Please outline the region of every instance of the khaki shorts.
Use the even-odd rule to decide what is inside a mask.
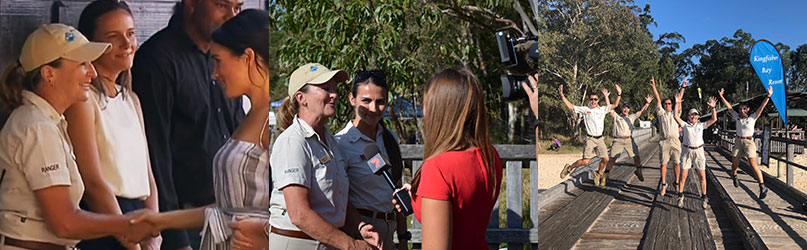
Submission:
[[[757,155],[756,150],[757,152],[756,146],[753,140],[743,139],[739,138],[735,138],[734,145],[732,153],[733,157],[751,158],[755,158]]]
[[[661,165],[666,165],[671,159],[674,164],[680,163],[681,151],[681,145],[680,140],[676,137],[677,138],[663,139],[659,141],[659,156],[661,160]]]
[[[582,158],[587,159],[593,158],[595,155],[595,149],[596,151],[596,156],[603,158],[608,158],[608,153],[607,155],[608,150],[604,142],[604,136],[597,139],[593,138],[594,137],[587,136],[584,143],[584,150]]]
[[[610,150],[610,157],[615,157],[622,153],[623,151],[627,152],[628,156],[630,157],[634,157],[635,155],[634,144],[631,139],[614,139],[613,143]]]
[[[697,170],[705,170],[705,155],[703,146],[697,149],[691,149],[687,147],[684,147],[682,152],[681,161],[681,169],[688,169],[693,168]]]

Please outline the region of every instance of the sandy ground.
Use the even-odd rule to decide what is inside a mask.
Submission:
[[[540,154],[538,158],[538,167],[539,171],[538,175],[539,181],[538,185],[541,190],[547,189],[558,184],[564,180],[559,177],[561,171],[565,164],[570,164],[581,158],[582,154],[580,153],[568,153],[566,154]]]

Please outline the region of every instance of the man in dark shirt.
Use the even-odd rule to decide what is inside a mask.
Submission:
[[[213,61],[209,53],[212,32],[224,22],[239,12],[244,0],[183,0],[175,8],[168,26],[155,34],[141,46],[135,57],[133,71],[133,89],[140,96],[152,167],[159,194],[160,211],[167,211],[207,205],[215,202],[212,177],[212,163],[214,155],[230,136],[244,116],[241,101],[226,98],[217,82],[212,79]],[[198,248],[199,241],[198,231],[167,230],[162,233],[162,249],[181,249]]]

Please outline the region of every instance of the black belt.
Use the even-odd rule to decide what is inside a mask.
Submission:
[[[598,136],[587,135],[587,137],[592,137],[590,138],[598,139],[602,138],[602,135]]]
[[[12,246],[26,249],[37,250],[65,250],[67,246],[52,243],[33,241],[21,240],[5,236],[4,245]]]
[[[686,146],[687,148],[691,149],[695,150],[693,149],[698,149],[704,146],[703,144],[701,145],[696,147]]]
[[[393,221],[397,218],[396,217],[394,212],[385,213],[381,212],[377,212],[370,210],[365,209],[357,208],[358,213],[361,215],[367,216],[373,218],[381,219],[389,221]]]

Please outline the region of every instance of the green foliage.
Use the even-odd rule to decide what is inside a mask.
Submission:
[[[392,91],[417,103],[421,101],[425,81],[436,71],[449,67],[465,67],[476,73],[483,83],[492,136],[496,143],[507,142],[507,106],[500,98],[499,74],[539,74],[539,115],[541,134],[547,136],[563,134],[577,138],[581,131],[580,118],[566,109],[560,101],[557,86],[563,84],[568,99],[576,105],[586,105],[585,96],[606,88],[612,91],[611,101],[616,98],[614,85],[619,84],[623,88],[622,102],[631,104],[635,112],[645,103],[644,96],[653,93],[647,81],[654,76],[662,98],[670,98],[684,78],[691,77],[694,87],[687,91],[685,106],[702,107],[709,96],[716,94],[719,88],[726,88],[729,100],[739,100],[761,94],[763,90],[748,60],[750,48],[755,41],[750,34],[739,30],[730,38],[709,41],[681,51],[680,45],[687,40],[679,33],[663,33],[654,41],[648,27],[655,24],[649,5],[637,6],[630,0],[617,1],[597,0],[397,0],[375,1],[277,0],[269,3],[276,30],[270,42],[277,64],[272,66],[272,100],[285,97],[288,75],[297,67],[308,62],[318,62],[333,69],[344,69],[352,74],[361,69],[381,69],[387,72]],[[529,66],[508,72],[500,63],[494,32],[504,29],[514,36],[535,36],[539,47],[539,56],[536,61],[523,56]],[[807,44],[794,51],[781,44],[776,44],[784,59],[791,90],[807,88]],[[337,129],[353,116],[348,101],[349,83],[339,86],[340,104],[331,128]],[[415,121],[403,121],[393,118],[392,124],[402,139],[419,127]],[[516,101],[520,116],[528,114],[525,101]],[[531,43],[516,46],[518,51],[525,52]],[[702,88],[703,100],[698,99],[697,87]],[[645,114],[653,116],[654,103]]]
[[[422,86],[430,75],[442,68],[463,65],[478,73],[485,59],[477,59],[482,52],[474,46],[476,41],[492,39],[492,33],[483,39],[473,37],[471,25],[449,17],[436,5],[426,5],[414,0],[376,1],[338,1],[310,0],[300,1],[282,0],[271,3],[270,9],[278,31],[284,35],[278,42],[277,59],[282,81],[273,88],[273,92],[285,91],[289,74],[297,67],[308,62],[319,62],[332,69],[343,69],[352,74],[363,69],[381,69],[387,72],[392,91],[415,101],[421,100]],[[353,117],[348,103],[349,83],[339,86],[340,105],[332,129],[340,126]],[[492,109],[490,113],[494,118],[499,109]],[[488,91],[488,98],[493,99],[494,91]],[[406,133],[398,132],[401,138],[406,138]],[[498,54],[490,53],[489,59]]]
[[[725,96],[728,100],[736,102],[765,93],[753,68],[750,63],[750,50],[756,41],[751,34],[739,29],[731,38],[725,37],[719,40],[709,40],[702,44],[696,44],[691,48],[684,51],[684,55],[693,58],[697,58],[699,63],[694,65],[692,73],[692,82],[695,87],[701,88],[703,100],[698,99],[697,91],[688,91],[685,96],[685,105],[704,109],[708,96],[716,96],[719,89],[724,88],[726,92]],[[778,42],[775,46],[783,56],[782,56],[786,70],[790,64],[789,55],[789,47]]]
[[[794,51],[790,55],[790,62],[791,64],[788,70],[789,81],[788,82],[789,90],[794,91],[807,91],[807,44],[802,44]]]

